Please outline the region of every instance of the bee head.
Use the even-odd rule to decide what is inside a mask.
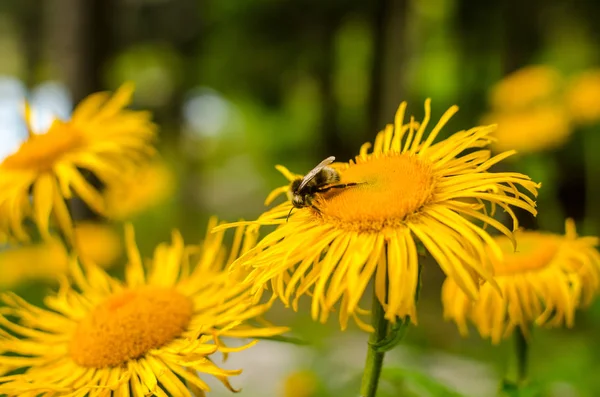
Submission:
[[[294,194],[292,198],[292,203],[293,207],[300,208],[302,208],[306,206],[305,201],[303,196],[298,194]]]

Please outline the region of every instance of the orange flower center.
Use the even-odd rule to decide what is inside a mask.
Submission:
[[[560,243],[560,239],[556,236],[534,232],[522,232],[515,235],[517,242],[517,250],[515,252],[511,243],[508,238],[501,237],[496,240],[504,253],[504,261],[500,263],[494,264],[495,272],[497,276],[516,274],[539,270],[547,267],[557,253]]]
[[[102,368],[116,366],[140,357],[152,349],[163,346],[178,337],[188,325],[193,311],[191,299],[172,289],[151,287],[143,287],[138,289],[125,291],[110,297],[98,306],[78,325],[70,345],[70,354],[75,363],[83,367]]]
[[[67,123],[63,122],[59,120],[55,120],[49,130],[43,134],[32,134],[26,141],[22,143],[18,151],[5,158],[1,165],[2,167],[15,170],[26,169],[37,169],[41,171],[51,169],[58,159],[66,153],[70,152],[80,147],[83,142],[83,138],[79,132]]]
[[[320,215],[323,222],[334,225],[345,230],[369,232],[382,230],[387,227],[397,227],[404,222],[406,218],[415,213],[432,199],[435,183],[431,165],[415,155],[403,154],[390,154],[378,158],[372,157],[366,161],[359,159],[358,163],[350,165],[348,169],[343,171],[341,183],[357,182],[357,185],[341,189],[333,189],[318,198],[315,204],[320,211]]]

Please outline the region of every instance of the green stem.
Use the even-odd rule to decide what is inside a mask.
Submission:
[[[361,387],[361,397],[375,397],[377,392],[379,381],[382,371],[385,353],[398,345],[405,335],[411,322],[411,317],[397,318],[395,323],[391,324],[385,319],[385,312],[377,296],[375,283],[373,283],[372,309],[371,314],[371,321],[374,331],[369,338],[367,356],[364,369]],[[421,266],[418,267],[418,280],[414,298],[415,302],[418,300],[421,287]],[[386,298],[388,293],[386,281]]]
[[[525,336],[521,327],[516,327],[515,334],[515,348],[517,363],[517,384],[520,385],[524,384],[526,381],[528,376],[527,372],[528,366],[528,342]]]
[[[374,331],[369,337],[368,350],[362,381],[361,392],[361,397],[375,397],[377,391],[379,380],[381,374],[385,352],[378,348],[386,338],[388,334],[388,322],[385,318],[385,312],[375,292],[375,285],[373,285],[373,297],[371,319]]]

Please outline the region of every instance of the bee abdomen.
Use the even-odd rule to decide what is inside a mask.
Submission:
[[[316,186],[321,186],[339,182],[340,180],[340,176],[336,170],[327,167],[322,169],[317,175],[315,175],[314,181]]]

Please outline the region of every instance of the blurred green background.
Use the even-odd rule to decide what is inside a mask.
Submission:
[[[547,65],[563,77],[551,103],[562,102],[572,79],[600,65],[600,1],[576,1],[376,0],[372,1],[176,0],[12,0],[0,2],[0,159],[12,149],[25,134],[17,109],[23,98],[29,98],[38,110],[40,127],[54,116],[67,117],[76,103],[94,91],[117,88],[124,80],[136,82],[135,108],[152,110],[160,127],[159,150],[173,176],[168,195],[143,211],[123,217],[136,223],[139,245],[148,256],[156,243],[169,239],[172,228],[180,228],[189,243],[201,240],[211,214],[226,220],[253,219],[263,211],[266,194],[286,181],[273,167],[281,163],[300,175],[330,154],[345,162],[392,119],[399,102],[407,99],[411,113],[421,119],[424,99],[431,96],[434,120],[454,103],[462,108],[443,131],[446,135],[495,117],[489,93],[498,81],[527,65]],[[385,376],[380,395],[434,396],[455,391],[459,395],[479,397],[494,396],[510,363],[511,340],[495,347],[473,335],[462,340],[453,324],[442,321],[439,288],[444,276],[436,266],[425,266],[423,295],[419,304],[419,327],[411,329],[407,341],[388,356],[388,366],[398,369]],[[226,366],[244,368],[244,374],[231,382],[246,396],[356,396],[368,338],[354,328],[342,334],[333,318],[327,325],[314,324],[304,310],[297,314],[279,307],[271,315],[273,322],[292,325],[296,334],[312,343],[308,348],[266,342],[231,357]],[[600,175],[600,125],[593,119],[580,123],[565,115],[570,135],[555,146],[525,152],[502,167],[522,172],[543,183],[537,220],[522,214],[521,225],[563,234],[565,217],[574,217],[582,234],[600,233]],[[536,330],[532,347],[531,374],[545,396],[588,397],[600,395],[600,378],[595,374],[600,365],[600,303],[578,314],[574,330]],[[14,290],[37,303],[53,284],[25,271],[28,275],[3,284],[0,288]],[[16,264],[0,256],[0,276]],[[229,395],[221,386],[215,385],[214,396]]]

